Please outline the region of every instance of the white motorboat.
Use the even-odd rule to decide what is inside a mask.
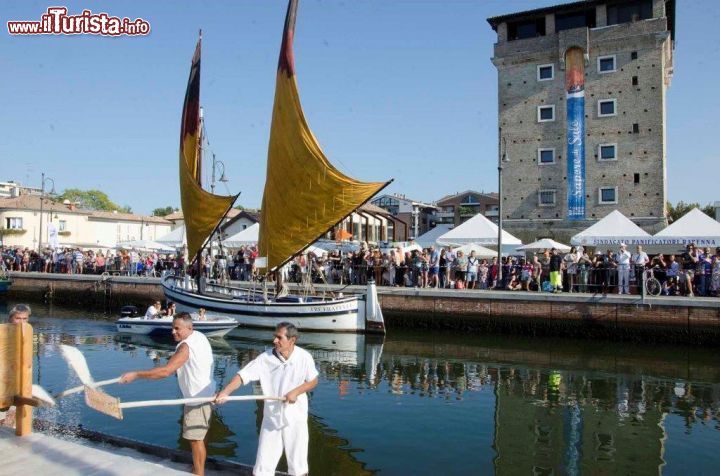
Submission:
[[[167,335],[171,335],[173,318],[166,316],[160,318],[150,319],[142,317],[122,317],[116,321],[116,327],[118,332],[125,333],[156,336]],[[234,319],[221,316],[207,316],[203,319],[193,319],[193,329],[201,332],[209,337],[222,337],[239,325]]]

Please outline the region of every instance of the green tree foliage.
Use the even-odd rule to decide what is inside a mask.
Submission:
[[[79,208],[90,210],[98,210],[111,211],[116,210],[125,213],[132,213],[132,209],[128,206],[120,206],[110,200],[108,196],[103,191],[96,190],[65,189],[62,194],[57,197],[59,201],[69,200],[71,202],[78,203]]]
[[[667,215],[669,220],[673,222],[679,219],[694,208],[699,208],[704,213],[711,217],[715,217],[715,210],[712,204],[702,206],[698,203],[687,203],[683,201],[679,201],[674,206],[671,202],[667,202]]]
[[[165,207],[157,208],[152,211],[152,215],[155,216],[163,217],[172,213],[176,211],[175,207],[170,206]]]

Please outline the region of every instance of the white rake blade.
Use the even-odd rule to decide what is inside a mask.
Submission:
[[[61,352],[63,357],[71,368],[74,370],[81,382],[85,385],[93,385],[94,382],[89,369],[85,358],[81,352],[75,347],[64,345],[60,345]]]
[[[54,407],[56,403],[52,396],[42,387],[40,385],[32,384],[32,397],[37,400],[40,405]]]

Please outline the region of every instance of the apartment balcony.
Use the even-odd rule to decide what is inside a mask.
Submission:
[[[455,214],[454,212],[450,211],[449,212],[445,211],[438,211],[434,213],[435,217],[439,219],[448,218],[454,218]]]
[[[483,213],[485,217],[489,218],[493,217],[497,218],[498,216],[498,210],[487,210]]]

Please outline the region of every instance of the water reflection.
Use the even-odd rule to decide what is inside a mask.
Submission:
[[[391,474],[546,474],[713,473],[717,465],[716,449],[720,441],[718,414],[720,398],[720,373],[713,350],[670,346],[649,347],[579,341],[393,332],[385,341],[352,334],[303,334],[299,343],[314,355],[320,371],[320,384],[311,396],[310,465],[319,474],[368,474],[379,471]],[[96,378],[110,378],[127,369],[163,364],[174,350],[174,342],[141,336],[116,335],[111,322],[93,317],[89,319],[72,310],[52,310],[64,319],[42,317],[36,322],[37,350],[36,376],[46,387],[57,391],[74,383],[57,357],[56,343],[77,344],[85,354]],[[62,403],[54,419],[75,418],[90,428],[180,448],[180,408],[136,409],[121,423],[87,410],[79,399]],[[210,453],[252,464],[263,405],[253,403],[215,408],[209,438]],[[215,378],[224,385],[239,368],[270,346],[271,332],[236,330],[226,340],[213,343],[216,360]],[[175,381],[112,387],[111,392],[128,401],[156,397],[173,398],[178,392]]]

